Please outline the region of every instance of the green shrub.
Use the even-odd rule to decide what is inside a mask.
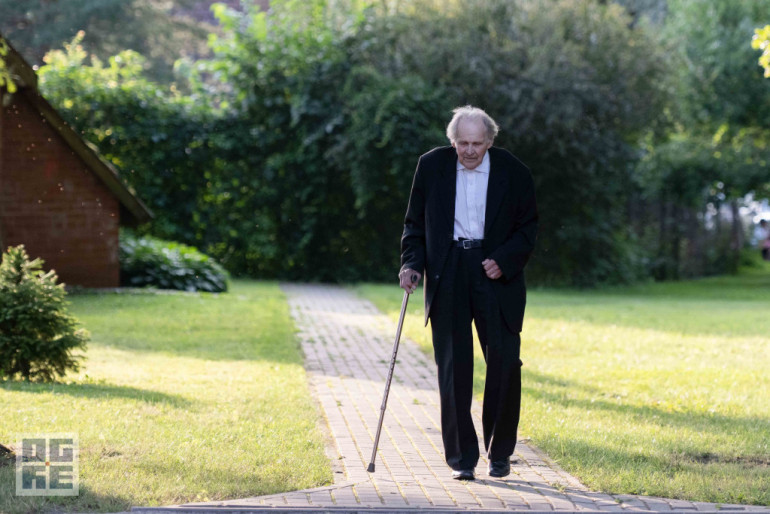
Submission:
[[[193,247],[178,243],[166,241],[147,236],[139,237],[129,232],[122,232],[120,238],[121,285],[134,287],[153,286],[163,289],[173,289],[189,291],[223,292],[227,290],[227,274],[219,264]]]
[[[18,375],[27,380],[32,379],[50,381],[65,375],[68,370],[78,371],[82,355],[73,355],[73,350],[85,349],[89,336],[87,330],[75,328],[78,322],[66,312],[65,292],[63,284],[56,284],[58,277],[54,271],[42,272],[42,259],[30,261],[23,245],[10,247],[3,255],[0,267],[0,375],[12,378]]]

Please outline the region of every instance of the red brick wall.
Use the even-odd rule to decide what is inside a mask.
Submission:
[[[44,269],[55,269],[61,281],[69,285],[92,287],[115,287],[119,285],[118,241],[119,217],[119,202],[22,95],[16,94],[9,105],[0,112],[0,235],[4,246],[24,244],[31,258],[39,257],[45,260]]]

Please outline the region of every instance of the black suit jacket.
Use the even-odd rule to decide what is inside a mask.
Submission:
[[[485,218],[484,251],[486,257],[496,261],[503,274],[500,279],[492,280],[493,288],[497,295],[506,324],[514,332],[521,332],[526,300],[526,293],[523,270],[534,248],[538,220],[533,180],[529,169],[508,151],[492,146],[489,151],[490,169]],[[419,157],[405,219],[401,245],[401,269],[411,269],[423,272],[425,293],[425,324],[429,320],[431,304],[443,273],[453,238],[457,164],[457,155],[454,147],[448,146],[435,149]]]

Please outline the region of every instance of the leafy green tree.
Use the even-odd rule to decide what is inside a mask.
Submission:
[[[639,273],[630,256],[622,211],[631,177],[629,163],[634,161],[633,141],[649,126],[656,123],[665,98],[666,61],[660,49],[641,28],[629,28],[629,19],[621,7],[590,2],[534,2],[478,1],[452,7],[433,8],[430,2],[409,4],[414,7],[395,15],[372,14],[358,37],[362,51],[355,61],[377,69],[387,78],[417,77],[441,99],[432,112],[417,108],[413,112],[432,121],[433,131],[425,131],[417,146],[424,150],[447,142],[444,137],[434,137],[445,124],[451,107],[471,102],[488,110],[503,126],[497,143],[514,151],[532,168],[538,191],[542,231],[529,274],[542,281],[590,284],[600,281],[632,280]],[[410,178],[417,151],[402,172]],[[388,151],[413,141],[395,140]],[[378,175],[378,165],[371,161],[369,174]]]
[[[232,88],[227,103],[245,110],[259,125],[241,132],[258,136],[260,148],[246,141],[237,146],[244,158],[229,158],[255,173],[258,165],[266,177],[264,191],[274,190],[284,202],[276,210],[267,198],[257,218],[277,232],[272,257],[294,263],[329,263],[330,269],[319,276],[340,278],[340,269],[350,277],[389,278],[395,268],[401,219],[417,155],[446,142],[442,130],[453,105],[479,103],[502,122],[501,144],[512,149],[534,168],[545,226],[533,272],[542,279],[588,284],[598,281],[632,279],[635,273],[625,243],[618,243],[626,233],[622,217],[613,215],[623,204],[633,156],[631,142],[657,116],[664,94],[661,84],[666,62],[643,31],[632,28],[621,7],[590,2],[510,2],[490,0],[464,3],[417,2],[395,8],[374,6],[343,18],[325,2],[275,2],[270,16],[221,11],[226,33],[235,34],[215,47],[215,70]],[[334,216],[337,192],[349,199],[347,210]],[[295,257],[300,247],[315,255],[312,261]],[[330,191],[314,181],[323,177],[335,185]],[[294,191],[293,202],[285,202],[284,184]]]
[[[19,375],[26,380],[34,379],[48,381],[64,376],[69,370],[77,371],[82,357],[72,352],[85,349],[89,336],[85,329],[78,329],[76,320],[66,312],[64,284],[56,284],[57,276],[54,271],[44,272],[40,269],[43,263],[40,259],[30,261],[23,246],[11,247],[4,253],[0,267],[0,376],[12,378]]]
[[[725,123],[736,126],[762,126],[770,113],[770,98],[766,83],[760,80],[762,71],[756,64],[756,55],[746,43],[747,38],[758,24],[769,18],[766,1],[761,0],[670,0],[665,32],[670,43],[677,53],[680,65],[676,67],[678,88],[677,95],[681,110],[678,114],[689,130],[704,130],[713,134]]]
[[[646,200],[642,203],[657,213],[656,217],[640,216],[637,230],[647,241],[646,247],[652,249],[653,273],[658,278],[675,278],[733,271],[737,269],[745,232],[740,214],[743,198],[749,193],[761,198],[770,182],[767,165],[770,136],[764,122],[770,114],[770,92],[761,78],[755,55],[746,43],[746,36],[767,14],[763,2],[754,0],[670,0],[669,12],[662,34],[676,64],[672,69],[675,87],[675,101],[669,109],[673,130],[665,137],[649,145],[638,178]],[[725,210],[730,210],[730,219],[726,220]]]
[[[350,69],[342,33],[335,27],[322,1],[276,2],[269,16],[256,10],[246,15],[220,8],[218,15],[228,36],[217,41],[214,46],[216,57],[208,73],[220,77],[227,93],[220,101],[225,105],[226,135],[221,133],[220,156],[227,164],[209,192],[209,219],[218,219],[224,236],[216,247],[207,251],[249,274],[322,279],[328,280],[356,274],[355,268],[346,265],[350,233],[356,226],[348,170],[331,167],[326,155],[343,120],[340,107],[340,87]]]

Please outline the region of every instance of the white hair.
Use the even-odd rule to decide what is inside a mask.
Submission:
[[[467,105],[453,109],[454,114],[446,129],[446,134],[451,143],[455,143],[457,139],[457,132],[460,121],[467,120],[480,120],[484,125],[486,130],[488,143],[492,143],[499,131],[498,125],[483,109]]]

